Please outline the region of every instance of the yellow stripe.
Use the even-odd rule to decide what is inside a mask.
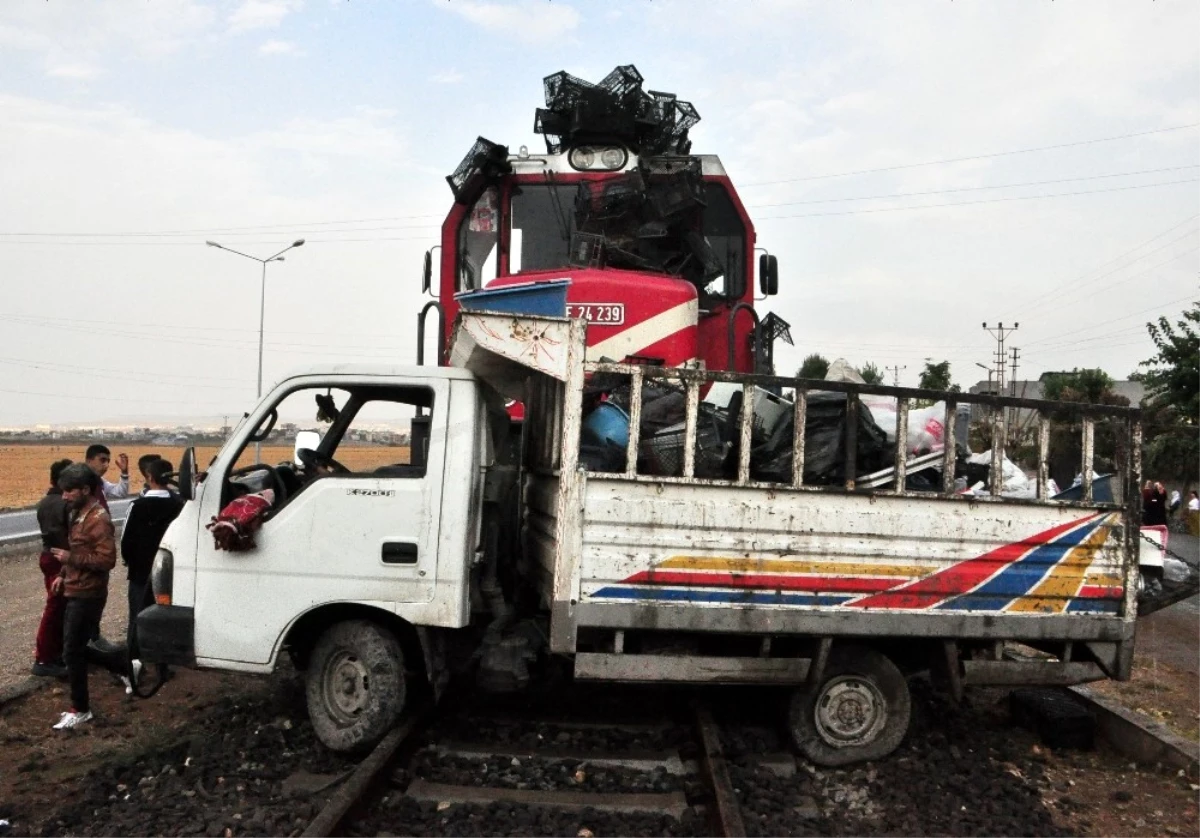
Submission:
[[[1084,585],[1088,586],[1109,587],[1122,587],[1124,583],[1123,579],[1119,574],[1111,573],[1090,573],[1085,576]]]
[[[1110,532],[1110,526],[1102,525],[1083,542],[1070,550],[1067,554],[1053,569],[1050,574],[1037,585],[1025,596],[1013,603],[1007,610],[1014,612],[1026,612],[1059,613],[1064,610],[1069,599],[1077,594],[1086,572],[1093,562],[1096,552],[1106,541]]]
[[[807,561],[690,556],[674,556],[657,565],[655,569],[676,569],[721,571],[746,573],[759,572],[794,574],[818,574],[844,576],[875,576],[913,578],[927,575],[936,571],[938,567],[910,565],[892,565],[826,561]]]

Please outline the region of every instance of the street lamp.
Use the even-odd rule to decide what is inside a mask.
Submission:
[[[296,239],[292,244],[270,257],[263,259],[229,248],[210,240],[206,241],[206,246],[215,247],[258,262],[262,265],[260,300],[260,321],[257,384],[256,397],[261,399],[262,391],[262,384],[265,312],[265,283],[267,263],[274,261],[284,261],[283,254],[290,250],[304,245],[305,239]],[[261,461],[261,442],[257,442],[256,447],[256,463]]]
[[[991,394],[992,382],[992,378],[994,371],[991,367],[975,361],[977,367],[978,366],[986,370],[988,374],[988,388],[989,394]]]

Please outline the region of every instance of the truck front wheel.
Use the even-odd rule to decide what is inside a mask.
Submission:
[[[306,672],[306,691],[309,714],[318,739],[332,750],[342,752],[362,751],[372,747],[398,720],[405,706],[406,692],[404,657],[399,640],[386,628],[365,620],[353,620],[336,624],[322,634],[313,649]]]
[[[873,649],[854,646],[834,647],[819,683],[801,688],[793,694],[789,714],[789,725],[792,736],[801,753],[814,763],[823,766],[839,766],[861,761],[880,759],[896,749],[906,734],[910,722],[911,701],[906,679],[891,660]]]

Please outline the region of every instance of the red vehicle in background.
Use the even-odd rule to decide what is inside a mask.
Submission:
[[[547,153],[530,153],[523,145],[517,154],[481,138],[449,181],[457,199],[442,226],[436,299],[421,312],[419,362],[424,360],[426,315],[439,310],[438,363],[445,364],[444,350],[462,298],[483,291],[543,284],[566,288],[565,314],[588,320],[588,359],[747,372],[770,372],[773,339],[787,336],[787,324],[773,315],[762,321],[755,310],[755,229],[735,188],[716,155],[691,155],[686,131],[700,119],[691,105],[668,94],[642,92],[637,69],[625,65],[596,86],[562,73],[546,78],[547,109],[538,109],[535,130],[547,135]],[[764,253],[759,261],[758,288],[763,298],[777,292],[776,258]],[[432,251],[426,255],[424,291],[434,291]]]

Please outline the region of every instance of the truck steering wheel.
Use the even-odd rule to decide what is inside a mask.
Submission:
[[[319,452],[313,449],[298,448],[296,454],[308,471],[315,472],[327,468],[336,474],[346,474],[351,473],[349,469],[328,455]]]

